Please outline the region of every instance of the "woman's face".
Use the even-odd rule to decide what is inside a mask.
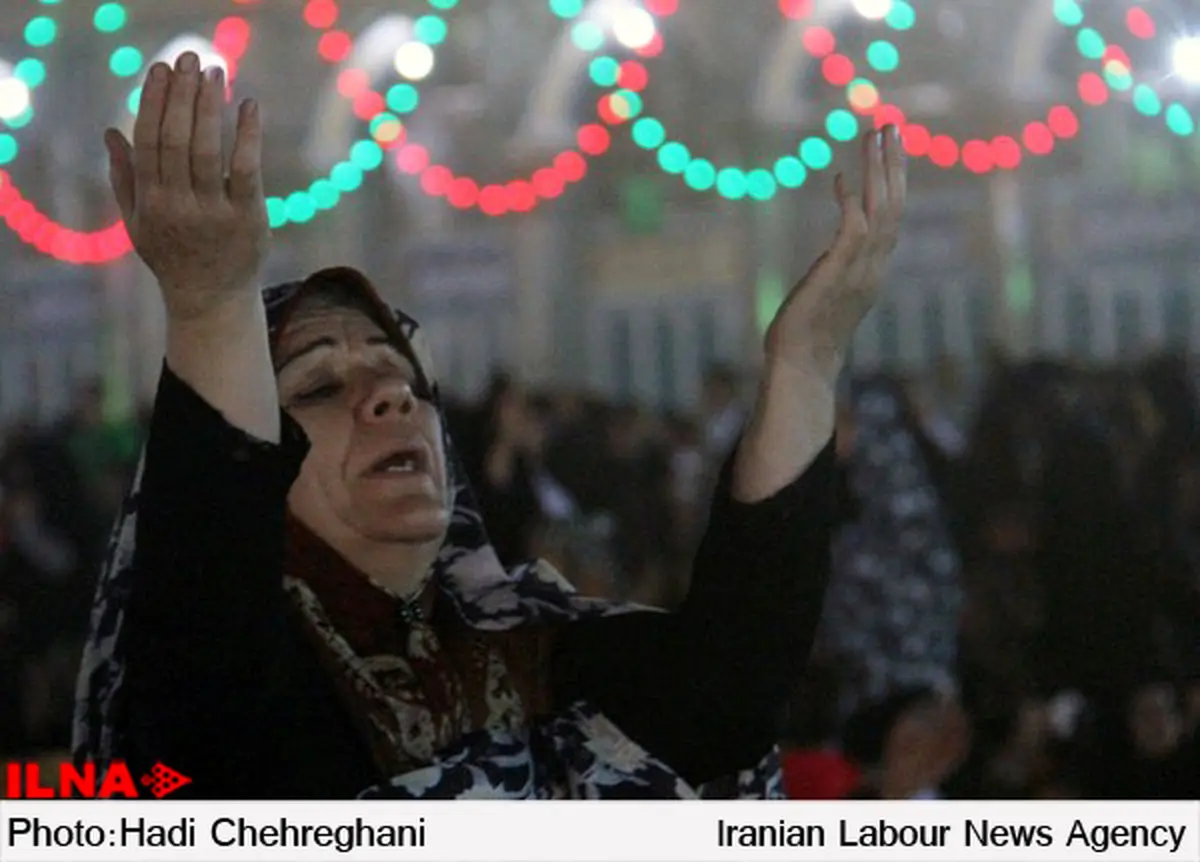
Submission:
[[[417,374],[411,362],[390,343],[384,331],[364,314],[354,309],[325,308],[307,313],[301,309],[282,335],[276,350],[276,374],[281,405],[304,429],[312,446],[288,498],[291,513],[334,548],[352,547],[364,541],[376,543],[440,544],[450,521],[450,499],[440,417],[433,404],[414,396]]]

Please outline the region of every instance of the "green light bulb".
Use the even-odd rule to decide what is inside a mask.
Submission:
[[[17,156],[19,149],[16,139],[7,134],[0,134],[0,165],[10,164]]]
[[[283,227],[287,221],[287,210],[286,205],[282,199],[277,197],[267,197],[266,204],[269,226],[273,229]]]
[[[572,28],[571,35],[572,40],[576,47],[583,51],[588,52],[594,51],[600,48],[604,41],[604,33],[598,25],[589,21],[583,21],[578,23]]]
[[[96,30],[103,33],[114,33],[126,25],[127,17],[126,11],[121,4],[113,2],[101,4],[95,11],[93,21]]]
[[[340,200],[341,194],[331,181],[323,178],[314,182],[310,187],[308,192],[315,206],[321,210],[329,210],[335,208]]]
[[[311,221],[316,213],[316,209],[310,196],[304,192],[295,192],[288,197],[286,203],[286,212],[288,220],[294,223],[301,224]]]
[[[771,172],[763,169],[756,169],[749,172],[746,181],[748,197],[758,201],[765,201],[773,198],[777,190],[776,182]]]
[[[637,120],[633,125],[631,132],[632,138],[637,145],[645,149],[653,149],[659,147],[665,140],[665,129],[660,121],[651,117],[644,117]]]
[[[25,83],[32,90],[44,82],[46,75],[46,69],[43,62],[35,58],[25,58],[16,64],[13,71],[14,76]]]
[[[593,59],[589,66],[589,74],[594,83],[599,86],[606,87],[615,85],[619,76],[619,64],[614,58],[606,56],[600,56]]]
[[[410,84],[401,83],[392,86],[387,92],[386,101],[389,108],[400,114],[410,113],[419,105],[419,91]]]
[[[843,142],[851,140],[858,135],[858,122],[852,113],[843,109],[837,109],[829,113],[826,118],[826,129],[829,135],[836,140]]]
[[[822,170],[831,164],[833,155],[832,150],[828,143],[820,138],[810,137],[803,142],[799,149],[800,158],[809,169],[816,170]]]
[[[109,63],[110,71],[118,77],[129,77],[139,73],[144,63],[144,58],[139,50],[131,46],[123,46],[118,48],[111,54]]]
[[[1136,110],[1146,116],[1157,116],[1162,110],[1161,100],[1154,89],[1144,84],[1139,84],[1133,91],[1133,104]]]
[[[443,19],[435,15],[424,15],[415,22],[413,31],[416,38],[427,45],[440,45],[445,39],[447,35],[447,26]]]
[[[780,185],[786,188],[800,188],[807,179],[807,172],[802,162],[794,156],[786,156],[779,159],[776,163],[774,169],[776,179]]]
[[[341,162],[331,170],[329,179],[338,190],[343,193],[353,192],[361,186],[363,179],[363,173],[359,168],[348,162]]]
[[[43,47],[53,42],[57,35],[57,26],[53,19],[45,17],[35,17],[28,22],[24,31],[24,38],[27,44],[36,47]]]
[[[582,12],[584,4],[583,0],[550,0],[550,8],[553,14],[563,19],[570,19],[576,17]]]
[[[658,161],[663,170],[668,173],[677,174],[684,172],[691,158],[688,148],[680,142],[671,141],[663,145],[658,151]]]
[[[1185,137],[1195,133],[1195,123],[1191,115],[1183,105],[1176,103],[1167,108],[1165,119],[1167,126],[1174,134]]]
[[[894,0],[885,20],[888,26],[897,31],[907,31],[915,25],[916,15],[914,8],[904,0]]]
[[[1091,28],[1082,28],[1077,34],[1076,40],[1078,51],[1085,57],[1089,59],[1101,59],[1107,47],[1104,39],[1097,31]]]
[[[379,167],[383,160],[383,150],[375,141],[364,140],[357,142],[350,150],[350,162],[362,171],[369,171]]]
[[[868,63],[876,70],[882,73],[889,73],[894,71],[898,68],[900,60],[899,52],[893,44],[883,39],[870,43],[866,53]]]
[[[687,166],[684,172],[684,181],[691,189],[698,191],[705,191],[712,188],[716,181],[717,172],[712,163],[704,159],[694,159]]]
[[[1074,0],[1055,0],[1053,8],[1053,14],[1057,21],[1064,26],[1069,27],[1076,27],[1083,22],[1083,11],[1080,5]]]
[[[720,195],[728,199],[735,200],[743,198],[748,190],[748,183],[746,175],[738,168],[723,168],[717,175],[717,190]]]

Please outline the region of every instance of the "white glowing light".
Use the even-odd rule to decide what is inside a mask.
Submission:
[[[858,14],[864,18],[871,20],[882,20],[892,11],[893,0],[853,0],[854,7]]]
[[[1191,36],[1179,39],[1175,44],[1172,51],[1172,64],[1177,75],[1190,83],[1200,84],[1200,37]]]
[[[623,46],[629,49],[637,49],[642,48],[650,44],[656,35],[656,27],[654,18],[644,9],[636,7],[630,7],[621,10],[615,14],[612,24],[613,35]]]
[[[30,91],[25,82],[15,77],[0,77],[0,119],[9,120],[19,117],[30,107],[31,99]]]
[[[418,41],[409,41],[399,47],[395,53],[394,64],[397,73],[410,80],[423,80],[432,72],[435,62],[435,56],[433,50],[427,45]]]

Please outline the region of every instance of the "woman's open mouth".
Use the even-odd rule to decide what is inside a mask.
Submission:
[[[367,473],[372,476],[391,476],[421,474],[428,474],[428,456],[422,447],[416,446],[409,446],[386,455],[377,461]]]

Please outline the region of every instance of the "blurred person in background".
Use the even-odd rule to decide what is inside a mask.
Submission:
[[[842,742],[847,759],[861,771],[862,778],[853,795],[861,799],[901,800],[941,798],[944,785],[963,762],[970,747],[970,729],[968,720],[956,699],[922,686],[896,689],[879,699],[862,703],[845,724]]]
[[[545,414],[534,409],[524,389],[502,372],[493,376],[482,404],[474,410],[460,411],[457,419],[451,418],[450,431],[456,442],[460,436],[467,442],[462,451],[464,468],[476,492],[491,540],[503,565],[511,566],[531,558],[532,533],[541,519],[570,520],[576,513],[576,503],[545,466],[544,449],[548,428]]]
[[[180,796],[227,798],[694,797],[716,782],[734,797],[776,796],[775,718],[809,651],[828,571],[835,387],[852,336],[878,295],[906,196],[901,144],[894,126],[863,138],[863,192],[835,180],[842,223],[832,245],[787,297],[765,336],[765,370],[752,418],[721,476],[687,600],[675,614],[586,600],[544,563],[505,570],[497,559],[446,429],[417,323],[383,305],[365,276],[341,267],[260,294],[256,282],[270,238],[261,175],[262,120],[253,102],[242,103],[227,182],[220,138],[225,80],[190,53],[150,68],[131,144],[115,130],[107,134],[114,191],[135,248],[157,278],[167,313],[167,353],[138,485],[128,499],[97,597],[91,640],[81,671],[75,742],[79,759],[126,759],[136,772],[160,760],[194,778]]]
[[[669,464],[666,450],[654,424],[644,411],[635,405],[621,404],[611,410],[606,425],[606,473],[608,480],[599,508],[613,516],[617,526],[616,540],[623,579],[641,597],[658,606],[662,594],[670,558],[672,524],[669,491]]]
[[[817,653],[840,674],[839,699],[842,716],[850,715],[863,704],[883,699],[896,690],[921,685],[948,692],[956,688],[957,634],[962,598],[959,556],[950,533],[940,493],[934,484],[920,428],[903,386],[894,379],[879,375],[854,381],[849,390],[849,410],[843,414],[844,465],[849,503],[833,547],[833,574],[817,641]]]
[[[64,748],[71,737],[68,717],[74,671],[85,630],[87,585],[81,581],[80,548],[51,523],[30,463],[9,458],[0,474],[0,618],[0,639],[5,657],[0,675],[6,702],[0,722],[6,726],[4,748],[10,751],[37,747]]]

